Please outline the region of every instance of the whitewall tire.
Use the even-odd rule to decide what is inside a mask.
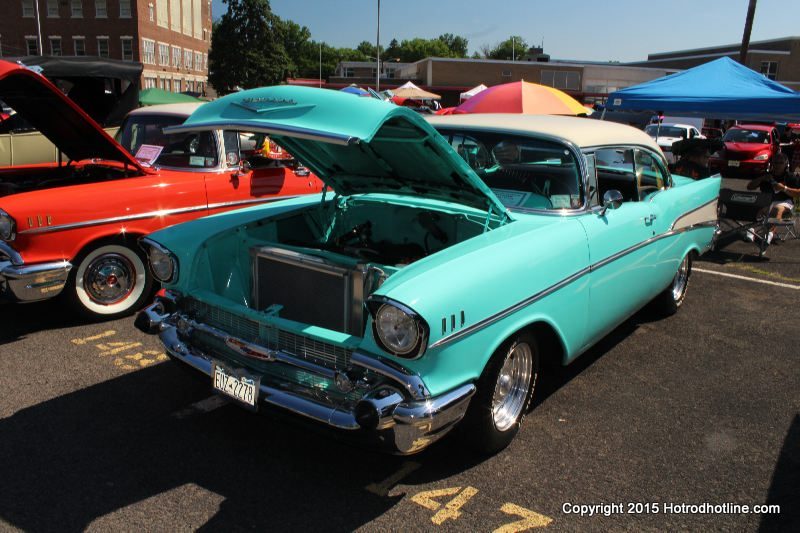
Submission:
[[[109,243],[97,246],[82,254],[73,268],[74,275],[69,289],[72,302],[82,314],[96,317],[113,318],[126,315],[138,309],[151,294],[152,280],[145,264],[145,259],[137,252],[125,245]]]

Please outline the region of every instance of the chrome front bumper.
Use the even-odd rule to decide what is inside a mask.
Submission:
[[[475,389],[473,384],[466,384],[436,397],[430,395],[419,376],[410,373],[389,361],[356,352],[351,355],[351,364],[354,369],[367,370],[383,376],[387,383],[366,393],[353,409],[328,404],[303,395],[301,391],[282,386],[278,383],[260,383],[259,401],[282,408],[338,429],[373,431],[392,448],[393,452],[404,455],[418,452],[440,439],[463,418]],[[185,318],[165,311],[165,302],[158,300],[137,315],[136,326],[142,331],[158,334],[169,356],[209,376],[209,383],[213,370],[213,356],[201,352],[184,342],[177,323],[181,322],[181,328],[202,328],[204,333],[223,337],[226,343],[259,351],[259,358],[263,363],[265,353],[269,351],[269,361],[279,365],[290,365],[329,379],[339,373],[325,367],[318,366],[286,353],[268,350],[229,336],[222,332],[195,322],[188,324]]]
[[[56,262],[25,265],[18,253],[5,243],[0,243],[0,296],[7,300],[22,302],[30,302],[48,299],[57,296],[63,289],[66,284],[72,265],[67,260]]]

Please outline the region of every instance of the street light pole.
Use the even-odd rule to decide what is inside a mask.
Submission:
[[[380,28],[380,0],[378,0],[377,21],[377,32],[376,55],[377,64],[376,75],[376,92],[380,92]]]
[[[323,87],[322,86],[322,42],[320,42],[319,47],[319,88]]]

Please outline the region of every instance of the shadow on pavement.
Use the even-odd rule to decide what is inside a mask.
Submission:
[[[40,331],[57,329],[89,323],[86,319],[82,319],[59,298],[26,304],[8,303],[0,304],[0,345],[10,343],[24,338],[29,334]]]
[[[796,415],[789,429],[773,473],[772,482],[768,492],[766,504],[775,504],[780,505],[780,514],[769,514],[763,515],[759,530],[763,533],[777,531],[796,531],[800,530],[800,487],[800,415]]]

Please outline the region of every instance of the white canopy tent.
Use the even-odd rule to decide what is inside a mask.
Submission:
[[[460,101],[462,102],[466,100],[488,88],[485,84],[481,84],[465,92],[460,93]]]

